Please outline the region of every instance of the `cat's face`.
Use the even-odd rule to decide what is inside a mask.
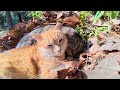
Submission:
[[[65,51],[67,47],[67,40],[65,34],[63,34],[61,30],[53,28],[54,29],[49,30],[46,32],[42,34],[39,34],[41,35],[37,37],[40,39],[37,39],[38,43],[37,46],[38,44],[38,49],[40,53],[46,57],[50,58],[55,57],[61,56],[65,54]]]

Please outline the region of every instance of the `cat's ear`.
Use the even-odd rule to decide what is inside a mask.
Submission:
[[[57,23],[55,26],[55,28],[59,30],[60,28],[61,30],[62,23],[58,22]]]
[[[42,39],[41,35],[39,34],[33,34],[31,35],[33,39],[37,40],[37,42],[41,41]]]

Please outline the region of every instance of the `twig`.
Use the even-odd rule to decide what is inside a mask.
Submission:
[[[9,45],[5,42],[2,42],[2,44],[7,50],[8,48],[8,50],[13,48],[13,47]]]

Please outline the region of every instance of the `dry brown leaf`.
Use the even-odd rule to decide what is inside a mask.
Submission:
[[[64,64],[66,69],[69,69],[68,72],[72,72],[71,71],[75,72],[77,69],[77,65],[78,61],[66,61],[61,63]]]
[[[84,69],[85,71],[92,70],[95,68],[95,64],[91,64],[84,67]]]
[[[57,78],[60,79],[65,79],[66,78],[68,73],[68,69],[66,69],[58,71]]]
[[[64,23],[68,25],[73,26],[80,23],[80,20],[78,18],[78,16],[77,18],[74,14],[73,16],[67,17],[64,19]]]

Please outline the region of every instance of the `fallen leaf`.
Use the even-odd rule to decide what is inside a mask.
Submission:
[[[61,63],[64,64],[66,69],[70,69],[69,70],[68,72],[72,72],[71,71],[75,72],[77,69],[77,65],[78,61],[65,61]]]
[[[59,12],[57,15],[57,19],[61,18],[62,17],[64,12],[62,11],[63,12]]]
[[[90,64],[92,65],[88,65],[84,67],[84,69],[85,71],[92,70],[95,68],[95,64]]]
[[[96,22],[94,22],[91,24],[98,26],[109,26],[109,23],[101,20],[100,19]]]
[[[73,16],[67,17],[64,19],[64,23],[68,25],[73,26],[80,23],[80,21],[74,14]]]
[[[120,20],[116,19],[112,19],[110,20],[114,23],[112,24],[115,24],[119,25],[120,24]]]
[[[93,37],[88,39],[89,51],[90,54],[93,54],[97,52],[100,46],[99,47],[97,40],[98,42],[97,37]]]
[[[58,71],[57,78],[60,79],[65,79],[66,78],[68,73],[68,69],[66,69]]]

